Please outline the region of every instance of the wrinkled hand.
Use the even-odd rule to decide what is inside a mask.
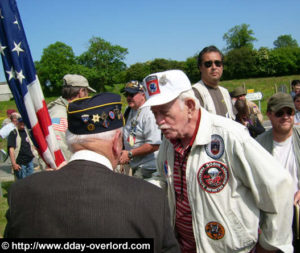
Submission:
[[[294,205],[299,205],[300,207],[300,190],[299,190],[295,193],[294,198]]]
[[[119,159],[120,164],[128,164],[130,160],[128,156],[128,152],[130,152],[126,150],[122,150],[120,160]]]

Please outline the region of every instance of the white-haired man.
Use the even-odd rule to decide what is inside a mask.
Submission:
[[[8,222],[5,232],[5,237],[20,238],[28,237],[33,238],[53,238],[57,237],[82,238],[154,238],[153,252],[180,252],[174,234],[170,225],[169,212],[166,198],[163,190],[145,181],[114,172],[119,160],[122,149],[122,134],[123,118],[121,112],[121,100],[120,95],[109,93],[102,93],[90,98],[78,99],[68,105],[68,126],[67,141],[73,153],[70,162],[59,170],[38,173],[20,183],[12,185],[8,198],[10,207],[7,213]]]
[[[160,147],[157,162],[158,170],[165,175],[168,185],[168,195],[172,221],[178,237],[182,252],[251,252],[255,247],[256,252],[275,252],[279,249],[285,252],[292,252],[293,248],[291,243],[292,237],[291,229],[292,217],[292,198],[293,194],[291,178],[287,172],[282,169],[276,160],[257,143],[249,134],[246,128],[230,119],[209,113],[200,107],[187,77],[182,71],[172,70],[159,73],[151,74],[144,79],[147,100],[144,106],[150,106],[155,116],[157,123],[165,137]],[[261,233],[257,233],[260,227]]]

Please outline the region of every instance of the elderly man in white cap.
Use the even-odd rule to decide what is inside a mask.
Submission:
[[[165,137],[160,147],[157,162],[157,166],[160,172],[165,175],[168,185],[168,196],[172,220],[182,252],[250,252],[256,250],[256,252],[275,252],[279,250],[286,252],[293,252],[291,227],[293,198],[292,181],[290,176],[269,153],[264,150],[249,134],[246,128],[230,119],[209,113],[199,106],[199,102],[192,90],[190,82],[185,74],[177,69],[148,75],[144,80],[147,100],[143,106],[150,106],[157,123]]]
[[[67,115],[67,107],[69,103],[75,99],[80,98],[87,97],[89,92],[97,92],[89,86],[88,80],[84,77],[80,75],[74,74],[68,74],[63,77],[63,81],[62,96],[57,99],[49,104],[48,107],[49,112],[53,127],[58,143],[66,161],[70,159],[72,153],[70,152],[66,143],[65,137],[65,133],[68,128]]]

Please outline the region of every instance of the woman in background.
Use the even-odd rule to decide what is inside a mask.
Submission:
[[[258,137],[257,136],[265,131],[265,129],[260,122],[257,117],[251,117],[249,116],[249,112],[247,104],[245,100],[237,100],[234,106],[236,106],[235,107],[237,111],[236,117],[236,121],[242,124],[248,128],[250,135],[254,138]]]

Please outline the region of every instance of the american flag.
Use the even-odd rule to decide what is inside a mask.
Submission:
[[[51,121],[52,121],[53,129],[57,131],[66,132],[66,131],[68,128],[68,123],[67,119],[63,118],[52,118]]]
[[[39,153],[48,166],[55,168],[61,164],[64,160],[62,153],[58,146],[52,126],[51,121],[40,84],[37,76],[19,13],[15,0],[0,0],[0,53],[2,58],[5,76],[15,100],[18,109],[27,127],[31,131],[32,138],[38,149]]]

